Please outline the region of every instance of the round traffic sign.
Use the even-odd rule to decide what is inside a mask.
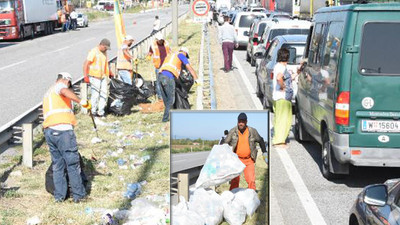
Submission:
[[[193,2],[192,9],[193,13],[197,16],[206,16],[210,9],[210,6],[207,0],[196,0]]]

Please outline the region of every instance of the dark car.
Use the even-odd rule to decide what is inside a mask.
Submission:
[[[359,194],[357,199],[351,210],[349,221],[349,225],[367,225],[371,224],[382,225],[400,225],[400,179],[392,179],[387,181],[383,184],[370,185],[364,188],[362,192]]]

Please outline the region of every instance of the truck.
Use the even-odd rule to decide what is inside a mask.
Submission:
[[[229,11],[231,8],[231,0],[216,0],[216,8],[217,12],[220,8],[227,8]]]
[[[283,1],[269,0],[261,0],[261,4],[263,7],[273,11],[275,10],[289,13],[293,16],[295,16],[305,18],[311,18],[313,14],[317,10],[320,8],[325,7],[327,3],[331,6],[335,4],[333,0],[327,0],[329,1],[323,0],[287,0]]]
[[[59,19],[59,11],[63,6],[63,1],[59,0],[0,0],[0,40],[10,40],[17,39],[22,40],[27,37],[34,38],[35,34],[42,33],[46,35],[53,33],[54,29],[60,26]]]

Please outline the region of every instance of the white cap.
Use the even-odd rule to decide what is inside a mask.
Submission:
[[[160,32],[159,32],[155,35],[155,39],[160,40],[164,40],[163,34]]]
[[[184,47],[182,47],[178,50],[186,53],[188,58],[189,58],[189,52],[188,48]]]
[[[66,80],[72,81],[72,77],[71,74],[70,74],[67,72],[62,72],[57,75],[61,75],[63,79],[68,79]]]
[[[124,39],[125,40],[134,40],[132,36],[130,35],[126,35]]]

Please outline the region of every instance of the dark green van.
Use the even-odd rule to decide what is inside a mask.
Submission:
[[[306,64],[299,77],[298,92],[296,99],[295,137],[299,141],[311,140],[311,136],[322,145],[322,174],[328,179],[335,178],[337,174],[349,174],[349,165],[362,166],[385,167],[400,167],[400,3],[370,3],[324,8],[319,9],[315,14],[305,50],[305,60]]]

